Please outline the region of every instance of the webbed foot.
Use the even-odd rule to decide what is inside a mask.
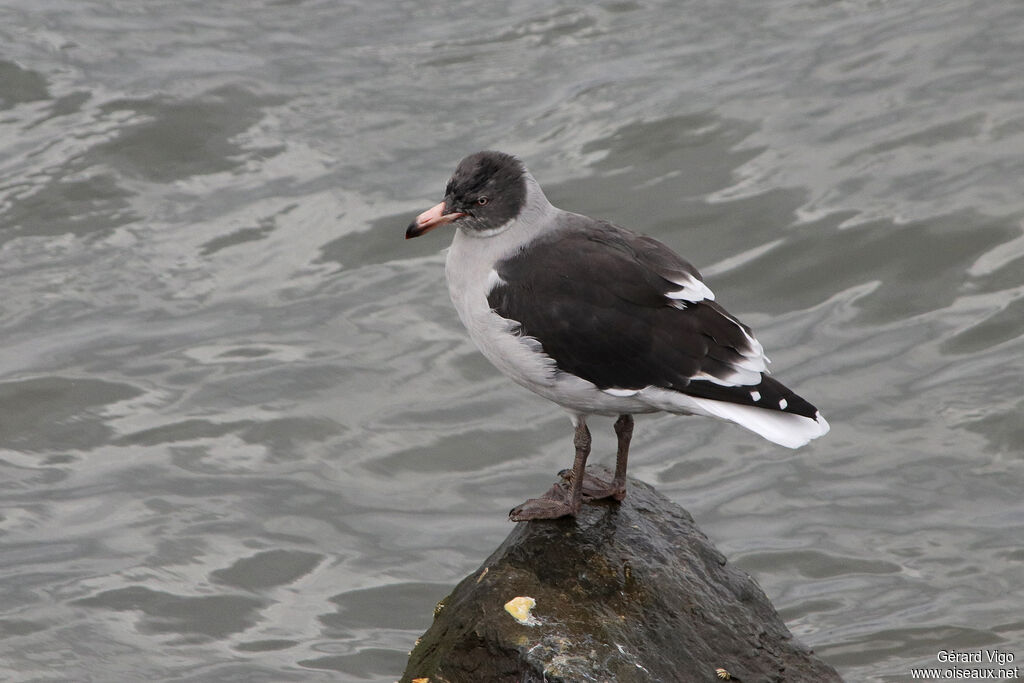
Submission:
[[[561,484],[555,484],[544,494],[539,498],[530,499],[512,509],[508,515],[512,521],[519,522],[540,519],[554,519],[566,516],[575,516],[579,511],[579,502],[573,505],[570,494],[565,485]]]

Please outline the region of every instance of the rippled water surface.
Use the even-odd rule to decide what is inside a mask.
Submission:
[[[405,243],[403,230],[414,213],[436,202],[456,161],[475,149],[498,148],[524,157],[555,203],[655,235],[701,267],[722,303],[756,329],[781,378],[823,409],[834,428],[827,438],[792,453],[735,428],[695,418],[641,417],[630,470],[688,509],[723,551],[758,579],[795,633],[851,680],[905,680],[912,665],[934,665],[939,649],[999,648],[1023,658],[1024,421],[1024,7],[1020,3],[819,1],[557,2],[130,2],[7,0],[0,11],[0,680],[394,681],[438,601],[505,537],[507,509],[544,489],[570,458],[570,424],[558,410],[501,378],[472,347],[446,296],[442,231]],[[598,456],[612,450],[611,421],[594,420]]]

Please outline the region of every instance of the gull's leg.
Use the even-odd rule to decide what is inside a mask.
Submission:
[[[611,482],[589,474],[585,474],[582,483],[582,492],[584,499],[595,500],[609,498],[619,501],[623,500],[626,494],[626,475],[629,449],[634,423],[632,416],[624,413],[616,421],[614,427],[618,442],[615,473]],[[564,470],[559,474],[568,480],[573,476],[568,470]]]
[[[591,442],[591,435],[586,425],[584,416],[579,416],[574,418],[575,426],[574,440],[575,456],[572,471],[566,476],[568,488],[563,484],[556,484],[540,498],[529,499],[509,512],[510,520],[518,522],[539,519],[552,519],[565,516],[575,516],[579,511],[583,495],[583,485],[586,462],[590,452]]]
[[[615,474],[612,483],[613,492],[612,497],[620,501],[626,496],[626,475],[629,447],[633,431],[634,421],[631,415],[623,414],[616,421],[614,427],[618,442]]]

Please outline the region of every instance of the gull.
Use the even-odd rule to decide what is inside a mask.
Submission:
[[[478,349],[499,370],[515,382],[566,409],[574,426],[574,465],[551,490],[514,508],[509,515],[514,522],[577,515],[583,501],[606,498],[621,501],[626,493],[626,468],[635,415],[663,411],[676,414],[707,416],[735,423],[781,446],[797,448],[829,432],[829,424],[814,406],[768,375],[768,359],[751,329],[721,307],[696,268],[659,241],[605,221],[559,209],[550,203],[535,178],[517,157],[496,151],[482,151],[462,159],[447,185],[443,201],[419,215],[407,228],[406,240],[448,224],[456,228],[446,261],[446,280],[454,307]],[[590,415],[616,416],[617,450],[615,472],[610,481],[585,473],[592,440],[586,421]]]

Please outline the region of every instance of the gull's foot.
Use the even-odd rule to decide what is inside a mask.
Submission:
[[[625,498],[626,492],[625,483],[621,486],[615,486],[614,483],[585,472],[583,479],[582,486],[582,494],[585,499],[590,500],[597,500],[610,498],[616,501],[621,501]],[[570,469],[565,469],[559,472],[559,476],[568,482],[570,480],[572,472]]]
[[[513,521],[518,522],[540,519],[554,519],[566,516],[575,516],[579,511],[579,504],[573,505],[566,487],[562,484],[555,484],[541,497],[528,500],[511,510],[508,517]]]

